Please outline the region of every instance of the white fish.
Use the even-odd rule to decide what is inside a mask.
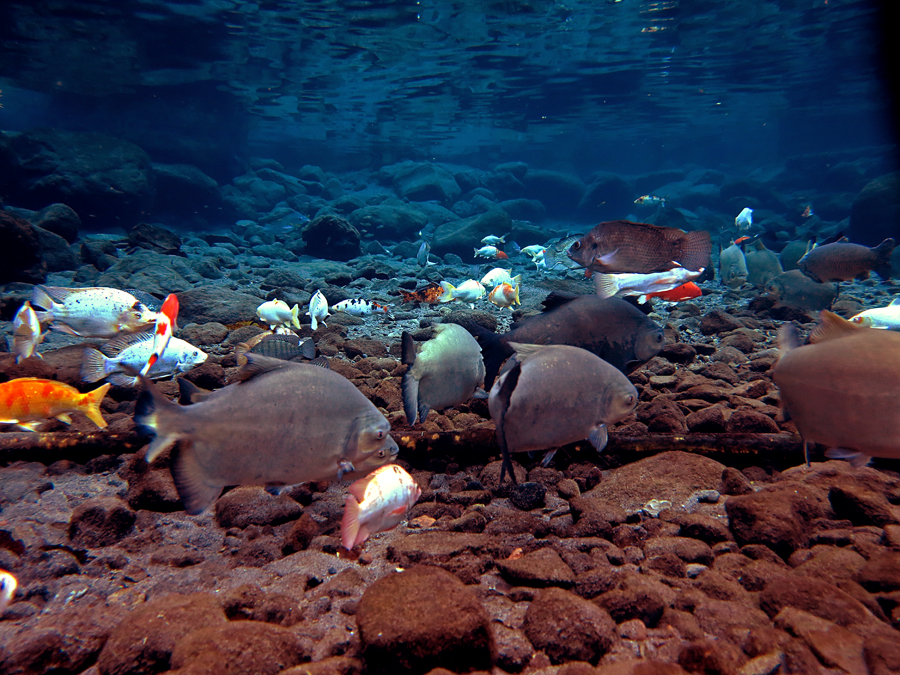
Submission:
[[[37,347],[43,340],[44,336],[41,331],[41,326],[36,314],[27,300],[16,314],[13,323],[14,327],[13,340],[14,351],[16,355],[16,363],[20,363],[31,356],[42,358],[37,351]]]
[[[514,285],[507,283],[503,283],[496,286],[488,295],[489,302],[501,308],[510,308],[514,304],[521,304],[519,297],[519,288],[518,284]]]
[[[482,257],[494,259],[503,258],[507,258],[508,256],[497,248],[498,247],[487,245],[489,246],[484,246],[478,249],[474,249],[474,257]]]
[[[378,313],[387,315],[390,317],[391,313],[387,306],[378,303],[370,300],[357,298],[355,299],[349,299],[341,301],[332,306],[335,311],[339,311],[347,313],[353,316],[364,316]]]
[[[136,378],[126,374],[126,367],[139,372],[153,353],[153,335],[149,333],[121,335],[102,346],[105,353],[92,348],[85,349],[81,371],[82,380],[86,382],[95,382],[105,378],[110,382],[118,386],[134,386],[137,382]],[[157,379],[185,372],[205,362],[208,355],[197,347],[183,340],[172,337],[159,359],[154,363],[147,373],[148,378]]]
[[[885,307],[866,310],[852,317],[850,321],[856,324],[878,329],[894,330],[895,331],[900,330],[900,298],[895,298],[889,305]]]
[[[521,279],[521,275],[518,275],[514,278],[510,276],[510,270],[498,267],[491,270],[482,278],[481,283],[487,287],[493,288],[500,284],[507,283],[513,285],[517,285]]]
[[[401,362],[409,367],[402,377],[402,394],[405,414],[409,425],[415,424],[417,420],[424,421],[430,409],[444,410],[469,400],[484,383],[485,369],[480,346],[468,331],[456,324],[439,324],[434,326],[435,336],[426,342],[417,350],[416,345],[409,333],[404,332],[401,337]]]
[[[131,333],[148,329],[156,323],[156,313],[128,292],[106,287],[72,288],[37,285],[33,291],[31,305],[45,310],[36,313],[39,323],[52,322],[51,328],[77,336],[108,338],[123,332]]]
[[[437,302],[446,303],[455,300],[468,303],[474,308],[474,301],[483,297],[486,292],[481,283],[473,279],[470,279],[465,281],[457,287],[445,281],[439,282],[443,291]]]
[[[505,243],[505,235],[500,237],[493,235],[488,235],[481,240],[481,243],[487,245],[491,246],[495,246],[502,243]]]
[[[748,230],[752,225],[752,217],[753,209],[748,208],[744,208],[735,219],[735,224],[740,231]]]
[[[270,330],[274,330],[278,326],[286,326],[292,325],[299,330],[300,326],[298,318],[299,307],[296,303],[293,307],[290,307],[282,300],[275,299],[264,303],[259,306],[256,311],[258,318],[265,323],[269,325]]]
[[[0,569],[0,614],[1,616],[12,600],[17,586],[17,580],[12,574]]]
[[[544,254],[546,247],[542,245],[531,245],[521,249],[521,252],[527,255],[533,259],[538,256]]]
[[[323,320],[328,316],[330,316],[328,303],[327,300],[320,290],[317,290],[310,300],[309,311],[305,314],[311,317],[311,326],[312,330],[317,330],[318,325],[318,321],[321,321],[323,326],[327,326]]]
[[[380,467],[365,477],[354,482],[348,489],[341,529],[342,545],[349,550],[366,541],[371,534],[389,530],[399,524],[421,495],[421,490],[412,477],[401,467],[395,464],[389,464]]]
[[[608,274],[600,273],[594,274],[594,281],[597,295],[602,298],[632,296],[639,296],[671,290],[697,278],[704,272],[703,267],[698,271],[692,271],[682,267],[677,267],[667,271],[647,274],[629,273]]]

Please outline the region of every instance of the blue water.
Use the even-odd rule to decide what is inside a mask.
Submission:
[[[667,0],[522,0],[365,2],[361,0],[322,2],[207,0],[98,0],[66,1],[5,0],[0,6],[0,130],[25,130],[41,126],[80,131],[101,131],[136,142],[158,162],[192,163],[222,183],[241,173],[247,157],[271,157],[287,167],[315,164],[331,171],[377,167],[406,159],[464,163],[484,168],[509,160],[585,173],[600,170],[637,173],[690,163],[731,172],[746,171],[804,153],[856,151],[896,144],[895,118],[883,47],[891,16],[872,0]]]

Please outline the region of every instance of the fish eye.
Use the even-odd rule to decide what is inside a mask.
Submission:
[[[385,451],[382,449],[380,449],[377,454],[379,458],[383,458],[385,455]]]
[[[629,394],[625,399],[625,401],[626,405],[630,406],[631,405],[635,402],[635,397],[633,394]]]
[[[570,247],[570,251],[575,251],[580,250],[582,245],[580,240],[576,240]]]

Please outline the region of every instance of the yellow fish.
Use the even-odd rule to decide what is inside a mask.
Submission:
[[[49,418],[55,418],[67,424],[72,423],[68,413],[80,411],[99,427],[104,428],[108,425],[100,413],[99,405],[111,385],[108,383],[90,392],[83,394],[73,387],[57,381],[38,378],[19,378],[0,384],[0,423],[11,423],[29,431],[35,431],[42,421]]]

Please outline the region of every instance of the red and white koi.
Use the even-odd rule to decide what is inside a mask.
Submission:
[[[177,326],[176,324],[179,307],[177,296],[173,293],[167,296],[157,316],[154,332],[152,353],[141,371],[141,375],[146,375],[162,355],[169,343]]]
[[[593,276],[597,295],[603,298],[629,296],[656,297],[656,294],[669,291],[697,278],[703,273],[703,269],[692,271],[682,267],[677,267],[667,271],[646,274],[632,273],[624,273],[610,274],[598,273]]]
[[[521,305],[519,298],[519,284],[513,285],[509,283],[501,283],[494,288],[488,295],[488,300],[493,304],[501,308],[511,308],[511,305],[517,304]]]
[[[17,364],[32,356],[42,358],[40,354],[36,351],[44,336],[41,331],[41,326],[36,314],[27,300],[16,314],[14,319],[13,345]]]
[[[330,308],[333,310],[347,313],[353,316],[364,316],[374,314],[384,314],[392,318],[391,310],[386,306],[371,300],[357,298],[344,300],[335,304]]]
[[[341,530],[342,545],[348,550],[366,541],[371,534],[392,529],[400,523],[421,495],[421,490],[409,473],[396,464],[388,464],[380,467],[365,477],[353,483],[348,489],[349,494],[346,498]]]
[[[474,257],[483,257],[491,259],[508,259],[508,255],[495,246],[487,245],[478,249],[474,249]]]

